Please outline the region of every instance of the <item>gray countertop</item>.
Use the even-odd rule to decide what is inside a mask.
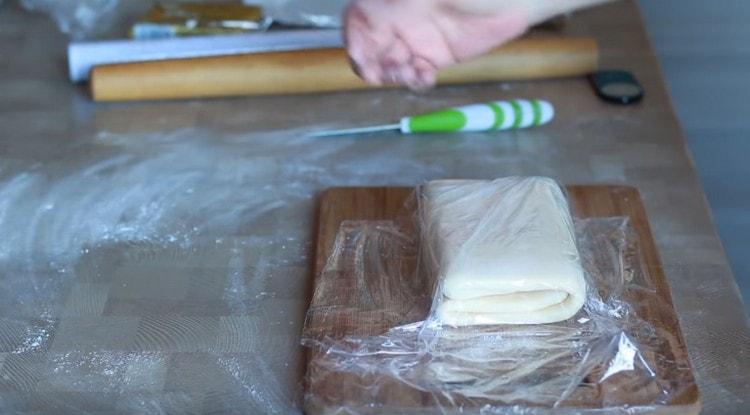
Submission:
[[[64,57],[66,41],[49,20],[5,4],[0,9],[0,285],[0,409],[4,412],[244,412],[285,413],[298,410],[303,360],[298,338],[309,296],[315,197],[325,187],[348,185],[412,185],[435,178],[491,178],[509,175],[547,175],[566,183],[612,183],[634,185],[641,191],[670,284],[707,413],[746,413],[750,391],[750,334],[737,290],[636,9],[630,1],[579,13],[568,22],[567,34],[596,36],[602,49],[602,66],[631,69],[648,91],[644,103],[631,107],[610,106],[596,99],[584,78],[441,88],[419,96],[405,91],[376,91],[318,95],[151,103],[93,104],[83,88],[67,83]],[[479,134],[409,137],[388,134],[359,138],[304,139],[305,130],[389,122],[403,115],[464,103],[520,97],[546,98],[557,106],[557,119],[547,127],[495,136]]]

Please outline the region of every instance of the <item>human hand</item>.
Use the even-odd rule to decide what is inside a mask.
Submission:
[[[556,15],[610,0],[353,0],[346,10],[344,17],[344,36],[353,68],[365,81],[375,84],[402,84],[416,90],[429,88],[435,83],[438,70],[446,66],[478,56],[520,35],[532,26]]]
[[[435,83],[437,72],[440,68],[480,55],[503,43],[520,35],[528,28],[530,20],[525,7],[516,6],[524,1],[490,0],[501,3],[503,7],[488,8],[479,2],[467,0],[355,0],[347,9],[344,16],[346,45],[355,71],[366,81],[375,84],[402,84],[416,90],[428,88]]]

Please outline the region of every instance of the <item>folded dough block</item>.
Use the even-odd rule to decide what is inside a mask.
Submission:
[[[575,315],[584,303],[586,290],[582,267],[576,245],[573,224],[565,197],[555,180],[539,177],[511,177],[490,181],[468,180],[445,180],[429,182],[424,189],[422,210],[423,219],[422,232],[439,278],[433,308],[438,321],[450,325],[508,324],[541,324],[565,320]]]

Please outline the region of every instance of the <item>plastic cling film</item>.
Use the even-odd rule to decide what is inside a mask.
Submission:
[[[75,39],[81,39],[100,34],[109,28],[122,12],[118,10],[119,0],[86,0],[66,1],[44,0],[21,0],[20,2],[26,9],[47,13],[56,23],[60,31],[69,35]]]
[[[60,31],[77,40],[86,39],[121,37],[128,31],[132,22],[140,18],[156,2],[152,0],[72,0],[68,1],[52,0],[19,0],[26,9],[40,11],[49,15],[56,23]],[[268,16],[283,24],[297,26],[329,28],[341,28],[341,16],[347,0],[247,0],[242,2],[247,5],[260,5],[266,10]],[[166,4],[194,3],[190,1],[167,1]],[[209,1],[206,3],[228,3],[225,1]]]
[[[423,280],[412,278],[409,270],[414,268],[417,260],[417,253],[410,235],[388,221],[346,221],[341,224],[334,246],[336,253],[330,257],[317,286],[307,316],[307,333],[316,337],[332,335],[324,331],[326,327],[335,326],[341,329],[341,324],[347,324],[349,329],[356,330],[358,334],[373,334],[368,329],[377,325],[376,331],[385,326],[392,327],[421,318],[420,311],[429,306],[430,297],[428,288]]]
[[[437,323],[454,325],[555,323],[572,317],[583,305],[586,289],[567,202],[559,186],[552,179],[536,177],[510,177],[493,181],[479,180],[446,180],[430,182],[425,186],[420,199],[420,226],[427,257],[435,266],[435,272],[440,281],[433,300],[432,320]]]
[[[341,20],[341,16],[345,7],[348,2],[347,0],[244,0],[244,4],[261,4],[275,20],[288,25],[295,25],[328,28],[340,28],[342,25]]]
[[[642,303],[663,305],[650,283],[635,234],[626,218],[573,219],[573,230],[586,285],[585,304],[571,319],[546,324],[453,326],[433,324],[431,317],[431,295],[441,289],[435,271],[440,267],[430,259],[430,251],[424,248],[424,236],[414,228],[425,222],[419,206],[425,194],[415,194],[397,221],[359,221],[342,223],[324,269],[317,278],[315,290],[303,332],[302,343],[310,348],[304,404],[310,413],[461,413],[506,414],[584,413],[597,414],[643,413],[669,404],[692,384],[669,370],[669,364],[676,359],[669,345],[673,335],[647,322],[635,312]]]

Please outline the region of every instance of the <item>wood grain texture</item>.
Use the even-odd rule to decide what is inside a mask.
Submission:
[[[750,82],[745,81],[750,70],[750,27],[746,19],[750,14],[750,3],[745,0],[724,0],[719,7],[706,8],[703,0],[674,0],[658,1],[640,0],[639,5],[643,12],[645,23],[665,75],[676,111],[682,125],[702,184],[711,207],[714,220],[745,302],[745,312],[750,314],[750,256],[746,255],[750,248],[750,223],[746,219],[750,209],[750,165],[745,161],[750,148],[748,123],[744,115],[750,113]]]
[[[141,100],[254,95],[268,95],[336,91],[376,88],[359,79],[351,69],[346,52],[342,49],[320,49],[187,59],[118,64],[93,68],[91,79],[91,94],[95,101]],[[548,38],[544,39],[524,39],[513,42],[474,60],[455,65],[439,72],[438,84],[461,84],[479,82],[533,79],[583,75],[597,69],[598,53],[596,42],[589,38]]]
[[[627,216],[638,237],[642,257],[650,282],[656,291],[659,300],[657,305],[650,296],[647,301],[635,301],[637,314],[666,335],[666,347],[672,360],[668,366],[670,375],[687,387],[682,387],[670,397],[668,404],[656,408],[655,413],[682,414],[698,413],[700,409],[699,395],[682,335],[673,306],[669,287],[662,268],[645,211],[637,188],[623,186],[568,186],[567,191],[574,216],[583,218]],[[306,407],[307,413],[327,413],[342,405],[373,413],[386,409],[391,412],[408,413],[430,410],[434,397],[394,382],[376,393],[363,393],[367,380],[348,373],[336,373],[322,376],[316,370],[316,359],[324,359],[320,350],[310,349],[308,355],[307,392],[323,398]],[[396,219],[413,189],[404,187],[375,187],[371,188],[331,188],[321,195],[315,270],[316,280],[325,266],[341,223],[346,220],[383,220]],[[388,327],[363,319],[354,318],[335,321],[325,319],[308,321],[308,325],[333,337],[357,334],[378,334]],[[588,394],[589,400],[576,402],[580,407],[566,408],[574,413],[578,409],[592,409],[606,407],[606,403],[596,399],[602,394]],[[630,391],[633,395],[632,407],[638,407],[638,391]],[[372,403],[376,404],[374,409],[365,409]],[[333,397],[326,402],[326,396]]]

